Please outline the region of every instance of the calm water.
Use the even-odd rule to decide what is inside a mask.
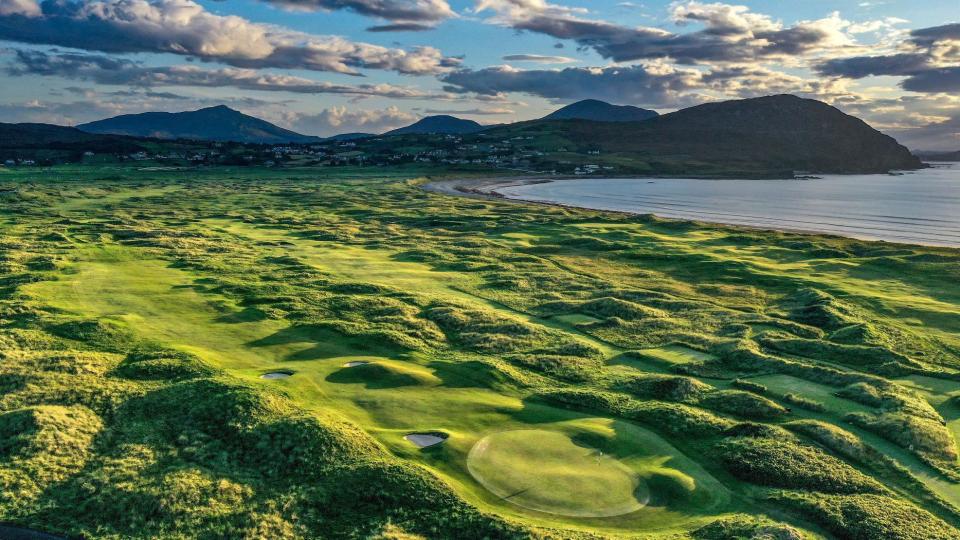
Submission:
[[[792,229],[828,233],[864,239],[960,247],[960,164],[935,164],[934,168],[897,175],[828,175],[816,180],[708,180],[686,179],[615,179],[589,178],[502,188],[496,190],[509,198],[556,203],[595,209],[620,211],[776,229]]]

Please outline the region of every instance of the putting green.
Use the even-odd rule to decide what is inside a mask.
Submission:
[[[591,448],[577,445],[564,433],[542,430],[515,430],[492,434],[478,441],[469,452],[467,463],[470,474],[488,490],[505,500],[528,509],[571,517],[611,517],[630,513],[645,507],[650,495],[647,486],[633,470],[619,461]]]

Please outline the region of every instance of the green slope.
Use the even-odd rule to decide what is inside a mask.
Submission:
[[[352,171],[340,178],[312,169],[275,171],[209,169],[184,180],[176,172],[120,170],[108,181],[95,168],[60,169],[5,175],[2,186],[10,212],[0,218],[0,483],[0,522],[92,538],[264,538],[359,537],[401,538],[606,537],[724,538],[779,534],[810,538],[954,538],[960,521],[954,394],[960,392],[960,290],[955,286],[960,259],[956,251],[732,228],[430,194],[409,182]],[[438,434],[444,442],[422,450],[404,438],[411,434]],[[264,380],[273,371],[291,376]]]

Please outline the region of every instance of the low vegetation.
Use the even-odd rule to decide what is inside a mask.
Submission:
[[[318,169],[199,169],[188,179],[179,172],[86,166],[2,173],[0,182],[0,439],[0,522],[75,538],[595,538],[599,537],[928,539],[960,537],[960,485],[955,394],[960,387],[960,258],[953,251],[734,228],[432,194],[419,189],[416,170]],[[413,445],[412,435],[428,436],[433,445]]]

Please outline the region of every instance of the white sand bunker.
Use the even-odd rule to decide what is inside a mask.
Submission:
[[[448,437],[448,435],[441,433],[431,432],[433,433],[414,433],[404,436],[404,439],[410,442],[419,448],[425,448],[438,445],[444,442]]]
[[[261,379],[267,379],[271,380],[278,379],[283,379],[288,378],[293,375],[293,372],[287,371],[279,371],[275,372],[272,372],[261,375]]]
[[[344,364],[343,363],[343,367],[351,368],[369,364],[369,362],[361,361],[352,361]]]

